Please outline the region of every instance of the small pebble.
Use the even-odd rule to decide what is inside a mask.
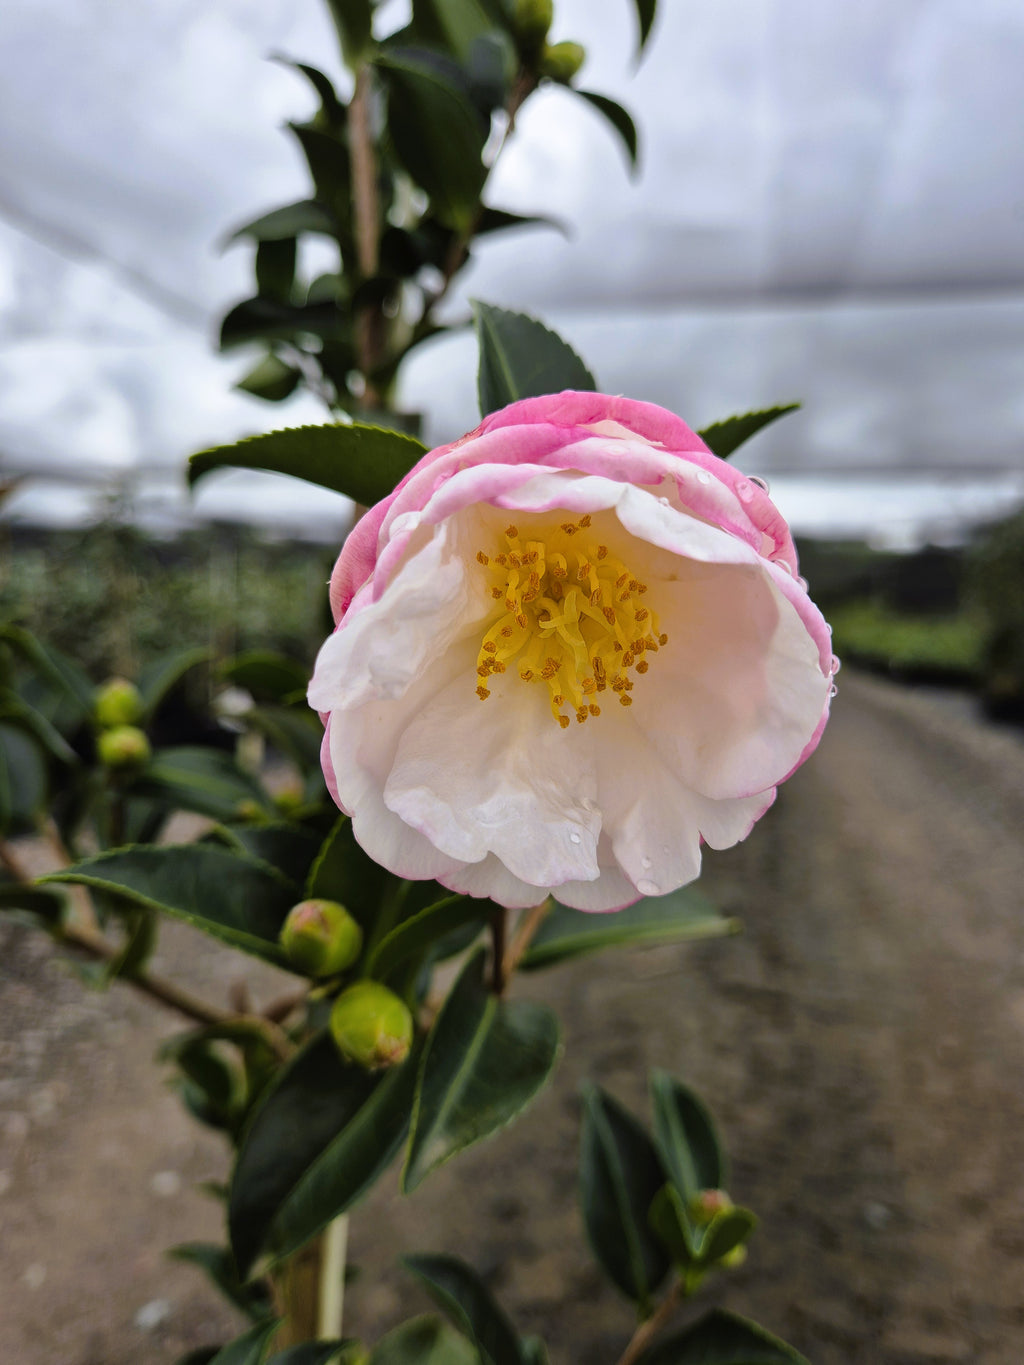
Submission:
[[[177,1172],[168,1170],[156,1173],[149,1182],[152,1192],[162,1198],[168,1198],[176,1196],[181,1190],[181,1178]]]
[[[152,1332],[165,1322],[172,1314],[172,1305],[169,1301],[162,1299],[155,1299],[144,1304],[136,1313],[134,1317],[134,1325],[142,1331]]]

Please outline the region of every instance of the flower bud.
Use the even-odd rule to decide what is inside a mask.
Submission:
[[[521,51],[528,56],[536,56],[542,49],[553,19],[553,0],[516,0],[513,21],[514,31]]]
[[[310,899],[297,904],[290,911],[280,932],[280,941],[292,965],[300,972],[315,977],[328,977],[344,970],[356,961],[361,950],[363,936],[361,927],[340,903],[323,899]]]
[[[697,1194],[689,1201],[689,1211],[694,1220],[700,1225],[706,1225],[719,1213],[723,1212],[733,1207],[733,1202],[725,1191],[718,1189],[704,1189]]]
[[[363,980],[354,984],[339,995],[332,1009],[329,1025],[336,1044],[343,1055],[370,1071],[400,1064],[409,1053],[413,1036],[413,1019],[410,1011],[400,998],[378,982]]]
[[[97,738],[97,752],[101,763],[109,769],[124,769],[141,767],[148,762],[151,756],[151,746],[144,732],[136,727],[128,725],[120,725],[102,731]]]
[[[586,58],[585,49],[578,43],[567,41],[544,47],[539,65],[541,74],[557,82],[566,84],[578,73]]]
[[[719,1259],[718,1263],[721,1267],[728,1268],[738,1268],[745,1263],[748,1254],[747,1247],[741,1244],[734,1247]]]
[[[128,680],[118,677],[112,677],[95,691],[93,710],[97,725],[104,729],[137,724],[144,712],[144,703],[138,688]]]

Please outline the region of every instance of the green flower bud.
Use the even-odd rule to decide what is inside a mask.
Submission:
[[[381,984],[370,980],[362,980],[347,989],[335,1000],[330,1019],[330,1028],[336,1044],[343,1055],[370,1071],[396,1065],[403,1061],[409,1053],[413,1037],[413,1019],[410,1011],[400,998]]]
[[[689,1201],[689,1211],[694,1220],[700,1225],[707,1225],[716,1215],[733,1207],[733,1202],[725,1191],[717,1189],[704,1189],[697,1194]]]
[[[542,49],[553,19],[553,0],[516,0],[513,21],[513,27],[521,51],[528,56],[536,56]]]
[[[748,1254],[747,1247],[741,1244],[734,1247],[728,1252],[720,1258],[718,1263],[721,1267],[728,1268],[737,1268],[745,1262]]]
[[[125,769],[141,767],[148,762],[151,756],[151,746],[144,732],[136,727],[127,725],[119,725],[101,732],[97,739],[97,752],[101,763],[109,769]]]
[[[236,818],[250,824],[257,824],[264,823],[268,820],[267,812],[259,802],[252,798],[246,798],[237,803],[234,814]]]
[[[585,49],[578,43],[567,41],[550,46],[545,46],[541,54],[540,65],[541,74],[557,82],[566,84],[578,73],[586,58]]]
[[[323,899],[310,899],[297,904],[290,911],[280,932],[280,941],[291,962],[299,972],[315,977],[333,976],[352,965],[357,959],[362,948],[363,933],[357,922],[340,903]]]
[[[129,681],[118,677],[112,677],[95,691],[93,710],[96,723],[104,729],[137,724],[144,712],[143,700],[137,687]]]

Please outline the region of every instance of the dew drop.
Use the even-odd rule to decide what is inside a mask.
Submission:
[[[570,840],[573,844],[580,844],[581,840],[580,834],[575,831],[572,831],[569,836]]]
[[[830,689],[829,696],[831,698],[835,697],[838,693],[838,687],[833,683]]]
[[[797,578],[797,581],[803,590],[806,591],[809,589],[809,585],[808,581],[805,577],[801,576]]]
[[[793,575],[793,570],[789,563],[782,559],[774,561],[779,568],[791,576]]]
[[[840,672],[841,668],[841,660],[837,657],[833,655],[831,662],[830,670],[832,675],[834,676]]]
[[[664,496],[660,496],[658,499],[659,504],[667,507],[671,505],[668,498]]]
[[[761,476],[751,475],[748,480],[762,489],[766,493],[770,493],[770,486],[768,481]]]
[[[746,479],[742,479],[736,486],[736,491],[739,498],[744,502],[748,503],[754,499],[754,491],[751,482]]]
[[[643,896],[655,896],[660,893],[660,889],[658,885],[652,881],[646,878],[641,878],[636,883],[637,889]]]
[[[831,624],[826,623],[826,627],[830,636],[833,632],[833,629],[831,625]]]
[[[652,860],[648,857],[644,856],[641,860],[641,864],[644,869],[649,869],[652,865]]]
[[[702,484],[710,484],[712,480],[711,474],[705,470],[700,470],[697,474],[697,480]]]

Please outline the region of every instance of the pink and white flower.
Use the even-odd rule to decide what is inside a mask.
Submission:
[[[326,720],[322,762],[333,797],[352,818],[355,837],[375,860],[404,878],[435,878],[451,889],[519,908],[552,894],[574,908],[605,912],[677,888],[699,876],[702,843],[721,850],[744,838],[775,798],[776,787],[814,751],[828,715],[833,663],[829,630],[798,577],[792,536],[765,490],[714,455],[678,417],[654,405],[592,393],[567,392],[513,403],[454,444],[427,453],[393,493],[366,514],[347,539],[331,579],[331,600],[338,626],[319,654],[308,698]]]

